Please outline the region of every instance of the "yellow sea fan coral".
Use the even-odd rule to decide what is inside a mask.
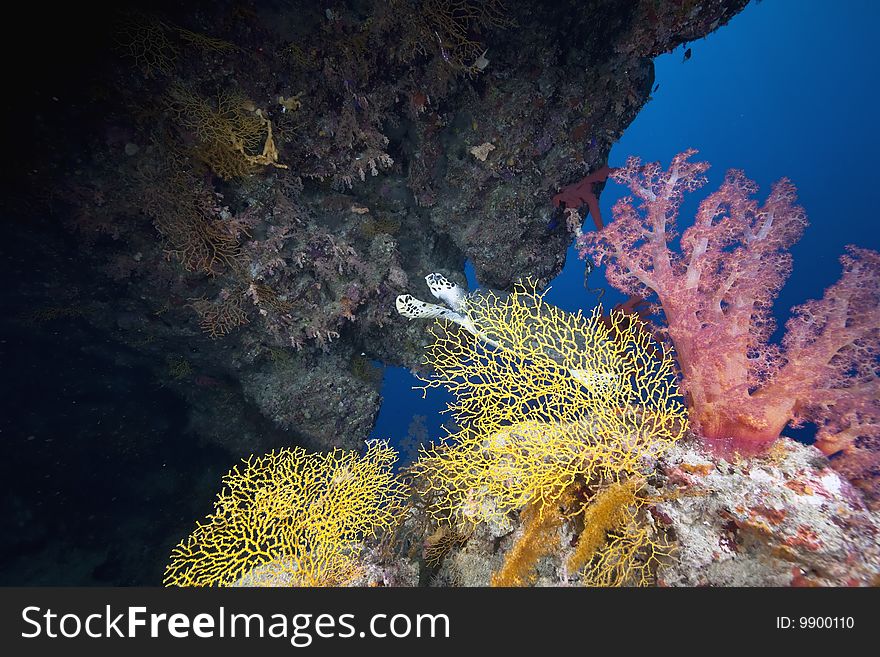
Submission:
[[[169,92],[169,109],[180,124],[195,135],[199,143],[194,153],[218,175],[226,180],[251,174],[261,166],[288,167],[278,163],[278,152],[274,141],[271,121],[252,102],[237,94],[224,92],[209,100],[199,95],[184,85],[179,83],[172,86]]]
[[[149,79],[157,76],[157,74],[170,75],[174,67],[174,63],[178,54],[178,50],[168,37],[169,25],[154,17],[134,12],[125,12],[118,15],[114,38],[124,54],[134,59],[135,63]]]
[[[190,305],[196,312],[199,317],[201,327],[213,340],[226,335],[236,328],[249,322],[249,318],[243,307],[243,296],[240,292],[224,293],[215,302],[202,298],[191,299]]]
[[[241,50],[238,46],[224,40],[199,33],[177,26],[171,26],[184,41],[197,47],[206,52],[227,53],[233,53]]]
[[[302,448],[283,449],[258,457],[251,456],[224,477],[224,488],[215,502],[213,513],[173,549],[163,582],[169,586],[229,586],[237,583],[303,586],[335,586],[348,584],[358,575],[357,554],[359,541],[395,527],[399,516],[403,495],[401,484],[391,470],[397,454],[384,442],[371,443],[364,456],[338,449],[328,453],[311,453]]]
[[[424,539],[423,546],[423,555],[426,564],[431,568],[435,568],[439,567],[445,557],[453,550],[461,547],[465,545],[470,537],[470,534],[460,534],[450,527],[445,526],[441,526]]]
[[[445,386],[457,397],[450,408],[460,429],[449,443],[428,448],[413,469],[434,490],[438,503],[432,511],[439,522],[484,522],[537,502],[539,510],[555,502],[576,481],[618,481],[637,474],[685,433],[688,420],[674,384],[672,356],[620,313],[612,313],[608,327],[597,307],[590,317],[568,313],[548,304],[528,285],[520,285],[507,298],[490,293],[466,299],[461,313],[472,328],[463,331],[449,323],[434,329],[434,340],[424,360],[436,370],[424,388]]]
[[[584,571],[582,581],[585,586],[608,587],[633,586],[646,586],[652,583],[654,574],[658,565],[672,553],[673,546],[665,541],[662,536],[658,536],[652,524],[644,519],[644,499],[638,498],[635,504],[625,508],[626,517],[620,528],[610,532],[604,545],[598,549],[593,558]]]

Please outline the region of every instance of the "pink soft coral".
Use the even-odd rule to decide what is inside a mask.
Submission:
[[[822,300],[796,307],[781,346],[767,342],[775,327],[770,305],[792,269],[789,249],[800,237],[807,223],[803,209],[795,204],[795,187],[785,179],[776,183],[762,206],[751,198],[758,188],[741,171],[731,170],[720,188],[701,202],[694,225],[682,233],[679,252],[669,249],[675,235],[675,222],[684,192],[704,186],[708,163],[690,162],[693,150],[675,156],[669,170],[631,158],[611,179],[628,185],[640,202],[637,208],[632,197],[620,200],[613,209],[614,220],[601,231],[582,235],[578,241],[579,252],[607,265],[608,281],[626,294],[644,296],[656,292],[667,322],[666,334],[675,348],[692,421],[709,446],[721,454],[761,452],[776,439],[786,425],[811,421],[819,424],[819,445],[828,453],[854,449],[859,441],[876,443],[880,437],[880,410],[877,360],[880,325],[880,253],[848,246],[842,279],[827,290]]]

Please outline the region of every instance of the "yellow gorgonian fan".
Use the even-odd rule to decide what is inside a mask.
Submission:
[[[448,442],[426,449],[414,469],[437,501],[433,511],[438,521],[488,521],[535,503],[540,510],[553,503],[577,480],[584,482],[617,481],[636,474],[687,432],[687,416],[675,385],[673,359],[651,335],[623,313],[615,312],[605,319],[597,307],[590,316],[568,313],[545,302],[532,286],[520,284],[507,296],[485,293],[469,295],[458,308],[455,321],[435,326],[425,361],[434,369],[424,388],[444,386],[457,398],[450,408],[459,429]]]
[[[323,453],[312,453],[302,448],[283,449],[258,457],[251,456],[224,476],[224,487],[215,502],[214,511],[185,539],[173,549],[163,582],[168,586],[214,586],[245,585],[336,586],[348,584],[360,574],[357,558],[360,541],[395,527],[399,516],[403,495],[402,486],[391,469],[397,455],[385,442],[372,442],[365,455],[339,450]]]

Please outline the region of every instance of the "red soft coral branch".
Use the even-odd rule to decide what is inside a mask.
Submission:
[[[878,361],[880,354],[880,253],[850,246],[841,258],[843,273],[839,281],[830,287],[820,301],[810,301],[793,309],[793,316],[786,324],[787,331],[783,343],[788,361],[768,390],[768,394],[795,396],[799,401],[796,418],[816,423],[819,427],[817,445],[828,454],[855,449],[856,439],[880,440],[880,381]]]
[[[552,198],[553,205],[559,207],[562,203],[567,208],[576,210],[582,205],[586,204],[597,230],[601,230],[604,224],[602,219],[597,196],[594,190],[594,185],[605,181],[614,170],[606,165],[588,175],[576,183],[567,186]]]
[[[693,423],[709,445],[721,452],[756,453],[771,444],[789,422],[813,421],[820,423],[820,444],[832,445],[831,436],[843,430],[847,440],[874,434],[880,421],[877,403],[877,347],[880,330],[880,253],[852,247],[843,259],[844,275],[821,299],[796,308],[782,347],[767,342],[775,327],[770,307],[791,269],[790,247],[799,239],[807,223],[803,209],[795,204],[795,189],[787,179],[776,183],[762,206],[751,198],[758,188],[741,171],[729,171],[722,186],[701,203],[694,224],[682,233],[679,250],[672,249],[676,220],[683,195],[704,185],[708,164],[688,161],[696,151],[690,150],[675,157],[668,171],[631,157],[625,166],[612,174],[612,179],[628,185],[635,196],[623,199],[614,206],[614,220],[602,231],[581,236],[578,246],[582,256],[590,255],[597,265],[606,262],[608,281],[626,294],[644,296],[656,292],[667,323],[666,333],[675,349]],[[849,430],[855,423],[867,429]]]

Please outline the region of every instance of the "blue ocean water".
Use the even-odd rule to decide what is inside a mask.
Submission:
[[[818,0],[774,0],[770,2],[754,2],[716,33],[655,59],[657,91],[610,153],[609,166],[621,166],[630,155],[667,165],[674,155],[690,147],[700,150],[695,159],[711,162],[708,185],[685,200],[679,220],[681,230],[689,226],[700,200],[720,184],[727,169],[739,168],[760,185],[759,198],[764,198],[774,181],[787,176],[794,184],[811,223],[802,239],[793,247],[794,271],[773,306],[780,333],[791,307],[817,297],[840,276],[839,257],[848,243],[880,250],[880,233],[875,224],[876,160],[880,145],[875,116],[880,94],[878,90],[874,30],[880,19],[880,3],[864,0],[831,3]],[[439,416],[450,397],[435,389],[424,399],[410,388],[418,383],[405,368],[387,368],[383,388],[384,401],[372,437],[391,438],[395,444],[406,435],[414,415],[424,416],[424,429],[431,438],[442,434],[441,425],[449,416]],[[596,295],[586,292],[583,283],[584,264],[571,248],[563,271],[552,283],[547,300],[567,310],[590,309],[596,302]],[[611,220],[611,207],[628,190],[610,182],[599,198],[605,222]],[[601,267],[591,274],[590,285],[607,287],[601,302],[607,307],[624,298],[605,284]],[[684,61],[683,52],[690,47],[693,56]],[[471,268],[468,283],[475,285]]]

